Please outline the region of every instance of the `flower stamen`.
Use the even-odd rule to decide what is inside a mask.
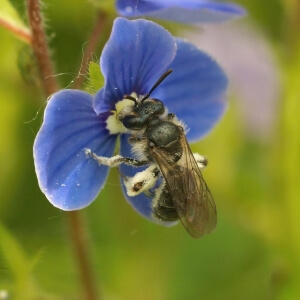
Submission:
[[[124,96],[124,99],[123,99],[115,104],[115,110],[111,110],[111,115],[107,118],[106,123],[106,128],[109,132],[111,134],[115,134],[124,133],[128,132],[128,130],[123,124],[120,120],[122,115],[127,111],[132,109],[132,108],[135,104],[135,103],[131,98],[137,99],[137,94],[134,92],[130,94],[129,98],[125,98],[129,96]]]

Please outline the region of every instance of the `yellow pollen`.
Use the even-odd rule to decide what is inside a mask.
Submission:
[[[120,121],[118,117],[120,113],[123,109],[126,109],[133,106],[134,102],[128,99],[124,99],[118,102],[117,102],[115,106],[115,110],[111,110],[111,115],[107,118],[106,123],[106,130],[107,128],[110,134],[115,134],[124,133],[128,132],[128,129],[124,127],[123,123],[121,122]],[[136,97],[136,93],[132,93],[131,96]]]

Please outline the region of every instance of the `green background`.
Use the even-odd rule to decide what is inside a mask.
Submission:
[[[207,137],[192,146],[193,151],[198,151],[209,158],[210,165],[203,173],[214,195],[218,211],[218,225],[214,233],[199,240],[192,239],[180,224],[171,228],[165,228],[151,223],[134,212],[124,199],[120,187],[117,170],[111,170],[107,183],[95,202],[81,212],[88,238],[89,254],[100,295],[106,300],[181,300],[216,299],[221,300],[250,299],[300,299],[300,184],[299,180],[300,142],[299,102],[300,98],[300,8],[298,1],[272,0],[240,0],[248,12],[247,19],[235,21],[232,25],[249,24],[261,32],[275,59],[281,86],[275,111],[275,116],[270,133],[263,138],[246,130],[241,116],[239,102],[243,100],[230,91],[229,107],[223,119]],[[41,123],[46,100],[35,74],[36,67],[28,46],[0,26],[1,49],[0,54],[0,142],[0,295],[7,291],[12,299],[82,299],[80,281],[69,230],[68,214],[53,207],[39,189],[33,165],[32,146]],[[67,87],[76,76],[81,63],[82,53],[96,19],[97,10],[95,5],[104,5],[111,17],[107,23],[94,57],[98,59],[111,28],[111,20],[114,16],[108,1],[68,1],[48,0],[42,3],[49,43],[57,77],[62,87]],[[26,25],[25,2],[16,0],[11,2]],[[170,31],[178,32],[180,25],[168,24]]]

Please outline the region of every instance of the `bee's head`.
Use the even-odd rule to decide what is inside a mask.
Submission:
[[[131,130],[141,130],[146,126],[148,121],[157,116],[161,115],[165,112],[165,108],[163,103],[158,99],[151,99],[149,98],[151,94],[157,87],[172,71],[172,69],[169,69],[162,75],[147,94],[138,99],[130,95],[125,96],[124,99],[128,99],[134,101],[134,105],[132,111],[127,114],[122,118],[122,122],[125,127]]]
[[[125,116],[122,120],[123,125],[127,128],[131,130],[140,130],[144,128],[149,120],[156,116],[158,116],[164,113],[165,109],[164,105],[163,105],[162,101],[161,101],[157,99],[146,99],[146,100],[136,105],[130,113]]]

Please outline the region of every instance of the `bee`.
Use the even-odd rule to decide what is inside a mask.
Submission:
[[[123,108],[117,115],[118,119],[130,133],[129,142],[132,146],[133,152],[137,154],[139,159],[130,158],[117,155],[109,158],[98,156],[89,149],[85,149],[86,155],[93,158],[100,164],[114,167],[123,163],[132,166],[148,166],[144,171],[138,172],[132,177],[124,177],[124,183],[128,196],[134,196],[143,193],[152,198],[152,214],[154,218],[166,222],[173,222],[180,219],[188,233],[194,238],[198,238],[213,231],[217,222],[217,216],[216,207],[211,193],[200,171],[207,165],[207,160],[199,154],[193,154],[186,139],[185,126],[174,114],[168,112],[161,100],[149,98],[151,94],[173,70],[169,69],[163,74],[147,94],[139,97],[127,94],[124,99],[132,100],[132,105]]]

